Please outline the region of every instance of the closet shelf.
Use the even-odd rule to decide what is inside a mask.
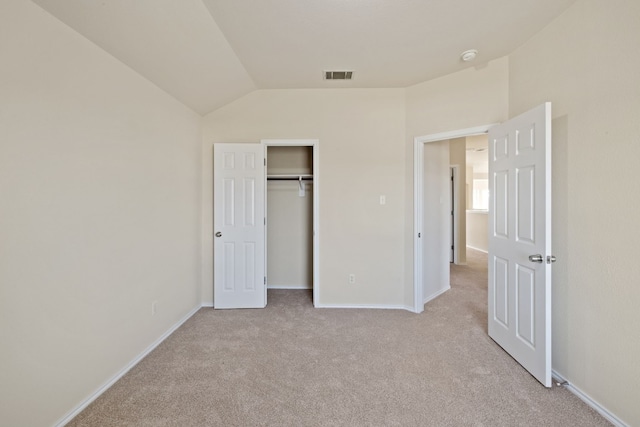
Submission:
[[[267,180],[296,180],[294,181],[303,180],[313,180],[313,175],[311,174],[268,174],[267,176]]]

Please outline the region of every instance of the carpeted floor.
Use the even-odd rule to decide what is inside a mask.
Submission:
[[[224,310],[202,309],[154,351],[71,422],[68,426],[582,426],[605,426],[610,424],[561,386],[546,390],[487,336],[487,289],[486,255],[469,250],[468,266],[452,266],[452,289],[427,305],[424,313],[418,315],[403,311],[357,309],[314,309],[308,291],[269,291],[267,308],[262,310]]]

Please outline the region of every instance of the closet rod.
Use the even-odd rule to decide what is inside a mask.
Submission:
[[[266,180],[288,180],[297,181],[301,180],[306,181],[313,181],[313,176],[311,175],[268,175]]]

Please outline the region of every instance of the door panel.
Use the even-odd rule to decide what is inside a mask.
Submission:
[[[509,300],[508,275],[508,261],[495,256],[493,260],[494,266],[493,284],[494,294],[494,320],[498,322],[506,328],[508,328],[509,318],[509,309],[508,304]]]
[[[547,388],[551,385],[551,264],[545,261],[551,254],[551,134],[550,103],[546,103],[505,123],[492,128],[489,133],[489,182],[492,198],[489,214],[489,312],[488,326],[489,335]],[[543,262],[530,261],[529,255],[539,255]]]
[[[265,267],[264,191],[265,187],[264,162],[264,147],[258,144],[214,144],[214,308],[263,308],[266,304]]]

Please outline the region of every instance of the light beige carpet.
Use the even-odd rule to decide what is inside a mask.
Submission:
[[[72,421],[69,426],[602,426],[610,424],[562,387],[544,388],[486,335],[487,297],[486,255],[469,250],[468,266],[452,266],[452,289],[427,305],[424,314],[417,315],[405,311],[357,309],[314,309],[308,291],[269,291],[267,309],[225,311],[202,309],[146,358]]]

